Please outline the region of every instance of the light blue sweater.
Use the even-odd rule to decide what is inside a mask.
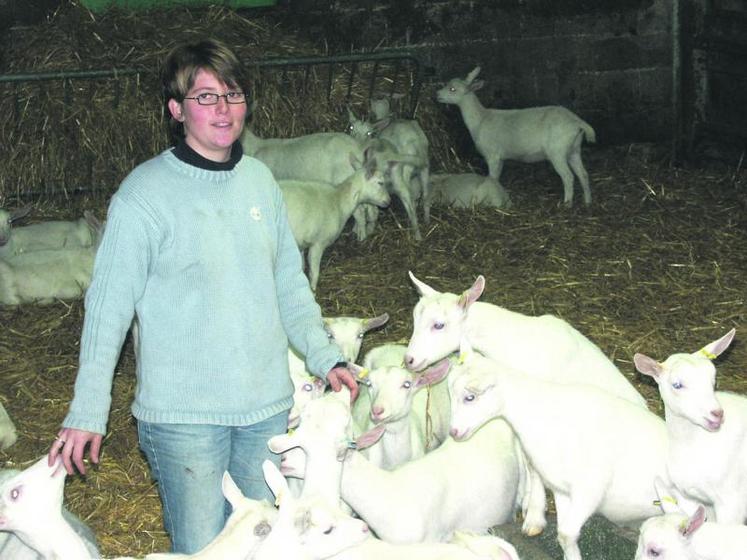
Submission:
[[[105,434],[110,405],[113,373],[127,331],[135,312],[140,326],[136,392],[132,410],[135,417],[146,422],[250,425],[291,408],[293,387],[288,374],[287,341],[306,356],[309,371],[322,378],[342,357],[339,348],[330,342],[323,327],[321,312],[302,270],[302,260],[288,224],[281,192],[266,165],[245,155],[231,171],[209,171],[188,164],[166,151],[135,168],[111,199],[103,238],[96,257],[92,282],[86,293],[79,368],[73,400],[63,426]]]

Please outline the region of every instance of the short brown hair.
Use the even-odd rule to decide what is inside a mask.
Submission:
[[[169,100],[174,99],[181,103],[194,83],[198,70],[205,70],[209,71],[231,88],[237,88],[249,95],[249,82],[246,69],[230,48],[222,42],[215,39],[206,39],[199,42],[177,46],[168,54],[163,65],[162,75],[163,99],[172,142],[176,142],[184,137],[183,124],[171,117],[168,107]]]

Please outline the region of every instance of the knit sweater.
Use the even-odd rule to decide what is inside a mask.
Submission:
[[[112,381],[120,350],[135,313],[139,324],[136,392],[131,412],[140,420],[158,423],[198,423],[248,426],[291,408],[293,389],[288,370],[288,341],[305,356],[309,370],[321,378],[343,358],[337,346],[329,342],[319,309],[302,268],[302,260],[288,224],[282,194],[266,165],[245,155],[232,170],[212,171],[189,165],[167,151],[133,169],[112,198],[103,237],[96,256],[92,280],[85,297],[85,315],[74,396],[63,426],[105,434],[111,399]]]

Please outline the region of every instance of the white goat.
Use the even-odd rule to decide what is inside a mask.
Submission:
[[[417,217],[417,204],[421,197],[422,190],[421,183],[412,181],[414,170],[420,170],[424,165],[424,161],[421,155],[404,152],[401,147],[393,143],[390,139],[376,136],[374,132],[374,126],[367,122],[357,119],[349,108],[349,132],[359,143],[364,150],[372,150],[376,156],[378,166],[385,165],[388,157],[392,154],[400,154],[402,160],[407,160],[407,163],[399,162],[392,165],[389,175],[388,187],[391,193],[399,198],[408,216],[415,239],[422,240]],[[377,215],[373,214],[367,217],[367,223],[375,224]]]
[[[98,244],[101,238],[103,225],[97,233],[95,244],[88,247],[70,247],[22,252],[7,260],[0,259],[0,304],[13,305],[28,303],[48,304],[60,299],[77,299],[82,297],[90,283],[94,260]]]
[[[44,456],[31,466],[20,472],[13,470],[0,470],[0,560],[89,560],[93,558],[100,558],[93,533],[82,521],[62,507],[66,473],[59,460],[52,468],[47,465],[48,458]]]
[[[516,454],[516,441],[510,428],[502,421],[489,423],[468,442],[456,442],[450,439],[432,452],[390,471],[372,465],[360,452],[348,447],[352,433],[349,403],[345,390],[313,401],[304,409],[301,424],[296,432],[271,438],[267,444],[275,453],[284,453],[281,467],[285,476],[306,477],[306,487],[327,497],[330,504],[340,497],[367,523],[379,538],[394,543],[412,543],[430,541],[448,541],[456,530],[484,532],[492,526],[511,521],[524,489],[522,458]],[[383,431],[383,427],[377,427],[357,439],[357,447],[364,448],[373,444]],[[300,446],[305,452],[305,463],[303,454],[285,451]]]
[[[650,411],[591,386],[555,383],[541,380],[473,352],[464,344],[460,361],[448,375],[452,412],[450,433],[455,440],[463,441],[482,433],[484,423],[501,417],[511,425],[531,463],[554,494],[558,520],[558,540],[563,550],[565,560],[582,560],[577,543],[582,527],[596,511],[615,523],[628,524],[640,522],[656,514],[654,483],[656,477],[666,478],[665,453],[667,438],[663,420]]]
[[[392,113],[389,98],[375,98],[370,101],[370,111],[374,118],[372,134],[392,142],[398,149],[402,153],[418,156],[423,163],[415,169],[415,178],[421,182],[421,191],[425,197],[429,192],[430,186],[429,140],[417,120],[396,118]],[[426,224],[431,218],[427,211],[424,216]],[[401,99],[403,95],[393,94],[392,99]]]
[[[338,186],[356,170],[349,155],[354,154],[354,161],[363,160],[363,150],[356,140],[344,133],[329,132],[315,133],[292,138],[259,138],[249,128],[245,126],[241,140],[242,146],[245,153],[265,163],[278,181],[287,180],[295,180],[320,182]],[[359,240],[364,240],[368,235],[365,221],[361,222],[356,214],[355,232]],[[390,154],[386,161],[397,161],[397,154]]]
[[[366,353],[362,361],[363,371],[358,373],[357,379],[359,383],[359,393],[357,398],[352,407],[352,413],[354,425],[360,432],[365,431],[370,423],[369,417],[371,410],[371,400],[368,388],[367,374],[372,370],[380,367],[393,366],[400,366],[404,365],[404,358],[406,351],[406,346],[400,344],[388,343],[373,348]],[[349,360],[354,363],[357,360]]]
[[[95,242],[97,230],[100,226],[99,222],[89,211],[85,212],[83,217],[75,221],[62,221],[58,220],[46,221],[26,226],[16,227],[11,228],[11,224],[21,215],[17,212],[9,214],[7,211],[0,209],[0,259],[10,260],[18,255],[31,251],[85,247],[89,247]]]
[[[410,277],[421,297],[413,311],[414,324],[405,361],[407,368],[416,371],[458,350],[463,339],[479,352],[510,368],[519,370],[533,376],[563,383],[578,383],[592,385],[632,402],[642,408],[646,408],[645,400],[634,387],[596,345],[564,320],[550,315],[528,316],[488,303],[477,301],[486,286],[484,276],[478,276],[473,286],[460,295],[437,291],[418,279],[410,272]]]
[[[664,514],[649,519],[640,527],[637,551],[634,560],[744,560],[747,547],[747,527],[741,524],[725,524],[705,521],[705,508],[701,505],[691,514],[686,513],[671,496],[661,490],[663,484],[657,484],[657,491]]]
[[[335,505],[316,495],[304,495],[297,499],[289,492],[286,479],[269,460],[263,464],[266,481],[276,496],[279,507],[279,515],[270,535],[262,545],[252,560],[275,560],[279,558],[292,558],[296,560],[322,560],[328,558],[339,560],[481,560],[518,560],[515,549],[504,540],[488,535],[475,535],[457,532],[453,543],[395,544],[383,541],[371,536],[367,526],[363,521],[351,517]]]
[[[362,373],[367,372],[365,379],[370,401],[370,424],[384,426],[384,431],[378,443],[368,449],[367,457],[373,463],[387,470],[391,470],[404,463],[423,456],[427,452],[439,446],[448,436],[450,410],[447,384],[443,382],[431,385],[427,381],[427,377],[413,373],[400,366],[388,366],[367,370],[351,363],[350,370],[360,378]]]
[[[17,433],[16,428],[13,422],[2,403],[0,401],[0,450],[4,450],[13,445],[17,439]]]
[[[510,208],[511,204],[509,195],[497,179],[472,173],[463,173],[459,174],[431,174],[430,179],[430,191],[423,201],[424,208],[429,208],[434,204],[439,204],[451,206],[458,208],[472,209],[477,206],[482,206],[500,209]]]
[[[349,316],[329,317],[323,318],[325,328],[328,334],[329,339],[339,347],[346,361],[354,363],[359,354],[363,339],[366,333],[385,324],[389,318],[387,312],[372,318],[362,318]],[[306,370],[304,361],[293,349],[289,347],[289,368],[294,386],[294,404],[289,414],[289,428],[296,428],[300,419],[300,412],[308,401],[322,396],[326,387],[322,380],[312,375]]]
[[[581,146],[584,138],[589,142],[595,142],[595,134],[592,127],[572,112],[562,106],[548,106],[508,110],[488,109],[482,105],[474,92],[480,89],[485,83],[481,80],[475,80],[480,71],[479,65],[471,71],[465,79],[455,78],[437,92],[437,100],[442,103],[457,105],[478,151],[486,160],[491,178],[500,179],[504,160],[515,160],[530,163],[548,160],[562,180],[564,188],[564,204],[569,208],[573,203],[574,172],[578,178],[583,191],[583,199],[586,205],[591,204],[591,194],[588,175],[581,158]]]
[[[744,523],[747,515],[747,401],[744,396],[726,392],[714,392],[716,370],[711,360],[718,356],[730,345],[736,332],[732,329],[722,337],[691,354],[677,353],[669,356],[662,364],[642,354],[635,354],[634,362],[638,371],[655,379],[665,406],[666,424],[669,436],[667,467],[673,484],[686,496],[714,508],[716,520],[720,523]]]
[[[367,203],[383,206],[389,205],[389,195],[384,185],[383,173],[375,169],[375,161],[367,151],[363,161],[357,160],[355,154],[350,154],[351,163],[356,169],[354,173],[340,183],[335,185],[320,182],[287,180],[279,181],[288,212],[288,218],[295,239],[301,251],[308,249],[307,257],[311,289],[317,290],[321,261],[324,250],[338,238],[344,226],[358,205]]]
[[[350,362],[354,362],[357,360],[365,334],[372,330],[382,326],[389,320],[389,316],[386,312],[372,318],[347,317],[343,316],[324,318],[325,328],[331,341],[335,342],[340,348],[345,359]]]

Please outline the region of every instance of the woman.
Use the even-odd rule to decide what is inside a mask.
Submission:
[[[137,420],[139,442],[159,487],[165,524],[175,553],[197,553],[221,531],[228,509],[221,492],[221,477],[227,469],[247,497],[272,499],[260,469],[264,459],[280,460],[267,449],[267,438],[286,431],[293,390],[288,371],[288,342],[305,355],[308,369],[338,390],[345,383],[354,398],[358,390],[338,347],[328,341],[319,309],[303,272],[301,258],[288,224],[281,193],[268,168],[253,158],[243,156],[239,139],[246,121],[248,81],[239,59],[219,41],[208,40],[176,48],[166,58],[163,75],[164,99],[177,145],[133,169],[111,199],[104,236],[97,254],[91,286],[86,293],[79,368],[71,407],[49,452],[50,466],[60,455],[68,473],[85,472],[84,455],[88,448],[92,462],[97,463],[109,412],[113,374],[121,346],[134,315],[138,320],[137,383],[132,412]]]

